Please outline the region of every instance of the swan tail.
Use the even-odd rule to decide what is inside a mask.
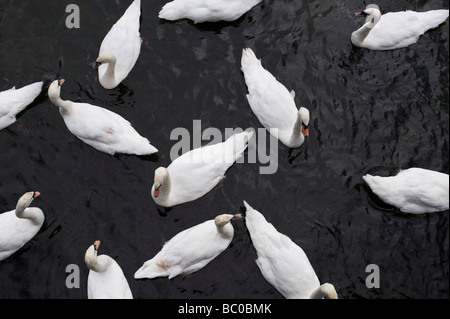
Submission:
[[[249,71],[252,67],[259,67],[261,66],[261,62],[256,56],[252,49],[248,48],[244,48],[242,52],[241,64],[241,68],[244,73],[244,74]]]
[[[246,209],[245,218],[245,222],[250,234],[254,234],[257,232],[257,228],[268,223],[264,216],[258,211],[254,209],[245,201],[244,200],[244,205]]]
[[[248,147],[248,143],[255,133],[252,131],[246,131],[239,133],[235,134],[227,139],[225,143],[225,162],[233,163],[242,156],[244,152]]]
[[[429,30],[432,29],[436,28],[441,24],[445,22],[449,16],[449,10],[443,9],[439,10],[431,10],[426,12],[422,12],[418,13],[422,22],[422,33],[424,33]]]
[[[134,277],[136,279],[150,279],[160,277],[165,277],[169,276],[173,272],[170,267],[167,266],[164,262],[155,260],[156,259],[152,259],[150,260],[145,262],[144,265],[135,272]]]

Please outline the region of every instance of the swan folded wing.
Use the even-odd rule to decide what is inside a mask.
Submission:
[[[89,141],[94,141],[100,143],[112,144],[125,142],[121,138],[127,136],[128,132],[132,132],[131,134],[138,136],[138,134],[131,125],[131,123],[119,115],[106,109],[101,108],[93,105],[82,103],[78,103],[73,106],[78,110],[67,116],[63,116],[66,124],[70,131],[79,138],[86,142]]]
[[[159,260],[161,267],[174,268],[175,273],[171,275],[173,277],[181,273],[186,274],[197,271],[202,268],[228,247],[230,240],[226,240],[219,235],[213,220],[209,220],[198,225],[194,226],[179,233],[165,243],[160,252],[155,256],[155,260]]]

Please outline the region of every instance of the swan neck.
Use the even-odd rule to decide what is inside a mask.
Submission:
[[[234,230],[233,226],[229,223],[224,224],[226,225],[219,225],[221,226],[216,225],[217,229],[218,232],[223,236],[227,238],[232,238],[234,234]]]
[[[362,44],[371,31],[379,21],[381,17],[381,15],[377,14],[373,14],[369,16],[368,16],[366,20],[366,23],[360,28],[354,32],[352,34],[352,41],[357,44]]]
[[[311,294],[310,299],[323,299],[325,297],[325,293],[323,292],[322,287],[319,287]]]
[[[33,208],[35,207],[29,208],[21,206],[23,205],[18,205],[16,208],[15,213],[18,218],[23,219],[27,219],[31,221],[35,224],[39,225],[43,223],[43,214],[41,214],[41,210],[38,208]]]
[[[169,196],[171,189],[171,180],[168,170],[164,180],[164,181],[162,184],[159,197],[163,200],[166,200]]]
[[[103,255],[97,256],[97,252],[92,252],[87,262],[87,264],[88,268],[96,272],[103,272],[108,269],[109,265],[110,265],[112,260],[109,256]]]
[[[110,88],[114,88],[117,84],[117,82],[115,74],[116,61],[115,57],[108,62],[106,71],[102,76],[101,81],[105,87]]]
[[[296,121],[293,127],[290,144],[298,145],[300,143],[301,145],[302,141],[303,143],[304,137],[302,133],[302,122],[303,124],[300,114],[298,114]]]
[[[66,101],[61,99],[59,95],[55,96],[53,95],[49,95],[49,97],[53,104],[59,107],[62,113],[69,113],[72,109],[72,102],[70,101]]]

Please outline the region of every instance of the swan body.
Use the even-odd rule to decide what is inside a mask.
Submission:
[[[21,112],[37,98],[41,92],[43,86],[43,82],[35,82],[35,83],[25,86],[19,89],[12,88],[8,90],[0,92],[0,130],[5,128],[12,124],[16,121],[16,115]]]
[[[234,228],[229,221],[242,218],[240,214],[233,215],[229,214],[223,214],[217,216],[214,220],[209,220],[180,232],[165,243],[161,250],[151,259],[145,262],[136,272],[134,276],[137,279],[163,277],[167,277],[171,279],[179,275],[187,275],[202,269],[228,247],[232,240],[234,235]]]
[[[64,79],[53,81],[49,88],[48,95],[53,104],[59,107],[61,116],[70,132],[85,143],[102,152],[112,155],[119,153],[141,155],[149,155],[158,151],[155,147],[151,145],[148,139],[141,136],[131,125],[128,121],[116,113],[100,107],[86,103],[75,103],[71,101],[65,101],[60,98],[61,85],[64,83]]]
[[[226,21],[232,21],[236,20],[263,0],[174,0],[164,5],[162,9],[159,13],[159,18],[172,21],[183,19],[189,19],[196,23]]]
[[[41,228],[45,219],[44,215],[41,209],[36,207],[28,207],[34,199],[41,194],[38,192],[28,192],[19,198],[16,209],[0,214],[0,262],[13,254],[21,248],[35,236]]]
[[[381,13],[377,5],[372,4],[367,6],[365,10],[356,14],[356,16],[366,17],[366,22],[362,27],[352,33],[351,38],[351,42],[356,46],[373,50],[389,50],[407,47],[417,42],[420,36],[429,30],[437,27],[442,23],[446,21],[449,15],[449,10],[432,10],[424,12],[407,11],[395,12],[391,12],[384,14]]]
[[[298,148],[304,143],[305,137],[309,135],[309,131],[308,126],[310,118],[308,109],[302,107],[298,110],[294,101],[294,93],[287,90],[285,86],[278,81],[270,72],[263,68],[261,62],[249,47],[242,52],[241,67],[244,74],[246,84],[248,89],[247,99],[252,110],[262,125],[273,135],[272,129],[277,129],[278,133],[277,138],[285,145],[290,148]]]
[[[87,286],[88,299],[133,299],[132,293],[127,280],[121,268],[115,260],[109,256],[105,255],[98,255],[98,249],[101,241],[95,241],[95,243],[88,248],[85,254],[85,262],[89,270]]]
[[[99,55],[93,68],[98,68],[98,74],[101,85],[106,89],[112,89],[118,86],[128,75],[134,66],[140,54],[142,40],[140,36],[140,32],[141,0],[134,0],[122,16],[112,27],[103,40],[99,51]]]
[[[400,209],[400,212],[416,214],[428,213],[449,210],[449,175],[444,173],[414,167],[409,169],[401,170],[397,175],[388,177],[374,176],[368,174],[364,175],[363,179],[377,196],[385,202]]]
[[[332,299],[338,299],[336,291],[333,285],[326,283],[321,285],[317,276],[304,251],[287,236],[278,232],[274,226],[266,220],[264,216],[244,201],[246,209],[245,222],[258,256],[256,262],[264,278],[287,299],[318,299],[326,297]]]
[[[201,147],[185,153],[173,161],[167,168],[161,167],[155,170],[154,181],[151,192],[151,195],[156,204],[163,207],[170,207],[195,200],[203,196],[216,186],[220,180],[224,178],[226,172],[233,164],[237,159],[241,157],[247,147],[249,140],[253,137],[253,132],[241,132],[233,135],[224,142],[212,145]]]

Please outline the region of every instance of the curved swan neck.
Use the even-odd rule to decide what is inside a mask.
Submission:
[[[55,87],[53,84],[50,88],[48,95],[52,103],[60,108],[61,112],[68,113],[72,110],[72,102],[63,100],[60,97],[60,89]]]
[[[164,200],[168,198],[171,190],[171,179],[168,171],[166,169],[166,174],[163,182],[161,186],[160,191],[159,198],[162,200]]]
[[[86,264],[88,268],[96,272],[103,272],[108,268],[112,261],[112,260],[109,256],[103,255],[97,256],[97,251],[95,250],[93,245],[88,248],[88,249],[86,253],[85,260]]]
[[[102,76],[100,80],[105,87],[106,88],[113,88],[118,85],[117,84],[116,76],[115,75],[116,59],[114,55],[110,54],[107,61],[105,64],[107,63],[107,67],[106,71]]]
[[[295,145],[302,144],[304,140],[304,137],[302,133],[302,126],[303,122],[300,114],[298,114],[296,121],[294,125],[290,141],[291,144]]]
[[[41,210],[38,208],[33,207],[31,208],[17,207],[15,211],[16,216],[19,218],[23,219],[27,219],[38,225],[42,224],[44,220],[44,217]]]
[[[217,226],[217,231],[222,235],[228,238],[229,238],[233,237],[234,233],[234,229],[232,225],[229,223],[227,223],[227,224],[219,226],[215,225]]]
[[[371,31],[379,21],[381,18],[381,12],[378,10],[373,10],[371,15],[367,16],[365,24],[360,28],[352,33],[351,38],[352,36],[352,41],[356,44],[362,44]]]

